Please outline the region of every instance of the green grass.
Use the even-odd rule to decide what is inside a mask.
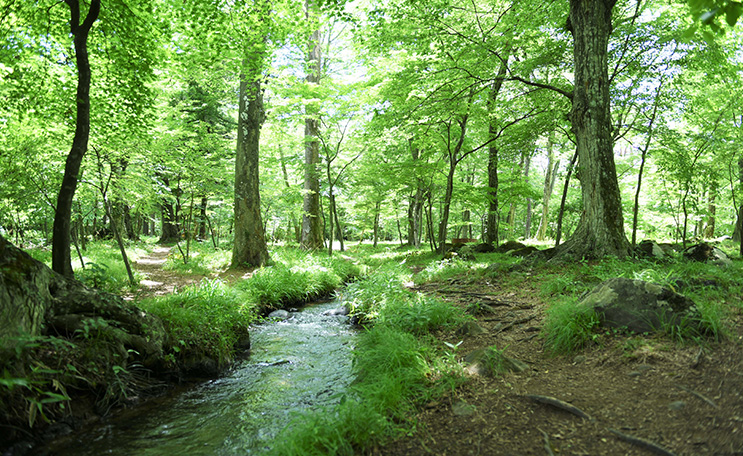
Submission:
[[[322,253],[313,253],[292,249],[282,249],[272,253],[273,265],[258,270],[252,275],[251,279],[238,284],[237,288],[246,294],[263,309],[267,311],[278,308],[294,306],[330,295],[344,283],[354,278],[360,273],[360,269],[352,263],[339,257],[328,257]]]
[[[190,242],[188,258],[184,263],[184,255],[186,252],[186,243],[181,241],[180,246],[184,254],[174,245],[162,269],[176,271],[181,273],[198,274],[204,275],[223,270],[230,266],[231,258],[232,253],[230,249],[215,249],[211,242]]]
[[[209,357],[224,365],[233,358],[236,343],[248,334],[248,325],[257,318],[257,306],[249,300],[244,293],[217,280],[204,279],[200,284],[184,288],[177,293],[144,301],[139,305],[145,310],[153,314],[162,320],[168,335],[167,342],[172,360],[181,360],[195,352]]]
[[[578,304],[574,298],[563,298],[556,301],[547,309],[545,322],[543,327],[542,334],[545,340],[545,347],[548,352],[554,355],[565,355],[573,353],[588,344],[594,337],[599,324],[599,317],[592,307]]]
[[[466,318],[462,310],[442,301],[431,299],[406,290],[402,285],[410,279],[409,271],[395,263],[380,268],[375,273],[349,285],[343,294],[345,302],[350,303],[354,314],[364,321],[367,328],[360,336],[354,355],[354,369],[357,379],[337,407],[322,410],[299,416],[278,436],[270,453],[285,455],[352,455],[395,436],[412,431],[416,425],[413,416],[416,406],[462,384],[462,368],[442,351],[435,340],[421,335],[438,327],[451,325]]]
[[[104,290],[115,294],[137,287],[130,284],[127,272],[116,241],[109,240],[87,242],[86,249],[82,251],[84,268],[74,247],[71,251],[72,264],[76,278],[88,286]],[[133,242],[127,241],[126,249],[128,259],[131,265],[139,258],[148,254],[151,246],[147,241]],[[51,267],[51,250],[43,248],[28,249],[27,252],[33,257]],[[141,274],[133,270],[136,285],[142,278]]]

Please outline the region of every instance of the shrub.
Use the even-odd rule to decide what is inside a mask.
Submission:
[[[581,306],[573,299],[565,298],[554,303],[547,310],[543,333],[547,350],[555,355],[572,353],[583,347],[594,338],[596,328],[600,322],[599,318],[594,309],[588,306]]]

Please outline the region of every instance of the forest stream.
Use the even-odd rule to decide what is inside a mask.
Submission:
[[[235,455],[258,454],[267,450],[278,433],[298,413],[338,402],[351,381],[352,351],[357,330],[348,324],[347,317],[323,315],[325,311],[340,307],[339,302],[335,301],[310,305],[298,312],[293,312],[288,320],[254,326],[251,330],[252,349],[249,356],[239,362],[222,377],[204,382],[180,392],[148,401],[144,405],[123,411],[103,420],[92,428],[61,438],[40,449],[41,453],[60,455],[170,455],[174,454],[203,455]]]

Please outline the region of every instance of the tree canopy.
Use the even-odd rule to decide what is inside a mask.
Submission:
[[[472,239],[491,244],[510,239],[566,240],[556,251],[581,257],[632,254],[632,245],[645,238],[685,241],[734,233],[743,196],[739,150],[742,130],[740,2],[729,0],[552,2],[536,4],[522,0],[376,0],[349,2],[251,2],[146,0],[101,2],[26,2],[2,0],[0,24],[0,126],[0,231],[19,244],[54,242],[56,270],[72,275],[71,245],[118,230],[127,237],[155,234],[163,241],[208,241],[233,251],[233,264],[260,266],[267,262],[266,243],[298,243],[308,249],[344,249],[344,242],[393,240],[445,252],[451,240]],[[241,201],[255,204],[251,209],[240,208]]]

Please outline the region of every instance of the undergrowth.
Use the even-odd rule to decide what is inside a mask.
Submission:
[[[393,437],[414,430],[415,422],[412,417],[415,406],[435,395],[454,388],[463,381],[461,368],[439,352],[433,339],[420,335],[440,327],[454,324],[466,318],[461,310],[445,302],[425,297],[405,289],[402,284],[410,279],[408,270],[396,265],[386,266],[347,287],[343,296],[355,316],[363,322],[366,328],[360,336],[355,352],[354,365],[356,380],[338,406],[305,414],[295,419],[276,440],[271,453],[285,455],[351,455]]]

